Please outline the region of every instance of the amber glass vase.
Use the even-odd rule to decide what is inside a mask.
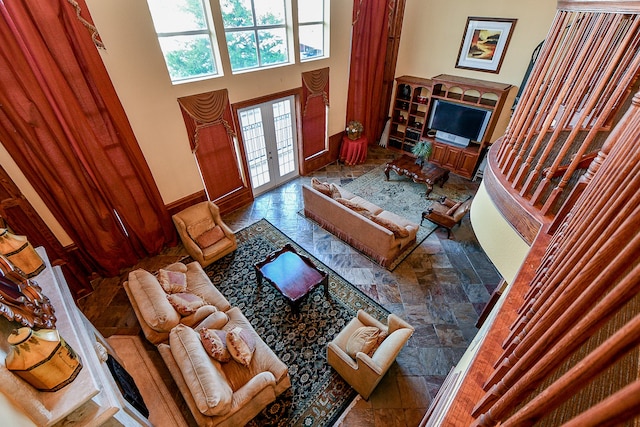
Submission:
[[[8,338],[10,349],[5,361],[7,369],[18,375],[38,390],[51,392],[56,391],[69,384],[76,378],[82,367],[81,359],[59,334],[57,330],[49,329],[32,330],[28,327],[21,327],[10,334]]]

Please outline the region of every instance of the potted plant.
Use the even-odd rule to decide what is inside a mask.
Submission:
[[[431,154],[432,150],[432,146],[431,142],[425,140],[421,140],[413,147],[412,152],[416,157],[416,163],[423,165],[424,161],[428,159]]]

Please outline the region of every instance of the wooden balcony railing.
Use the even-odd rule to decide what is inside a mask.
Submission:
[[[567,200],[576,201],[570,195],[586,171],[591,159],[596,158],[612,128],[619,121],[621,113],[628,107],[640,67],[640,15],[628,13],[590,12],[571,10],[559,10],[552,27],[500,146],[493,155],[496,160],[494,173],[507,183],[510,191],[519,195],[529,209],[550,220],[568,209],[561,209]]]

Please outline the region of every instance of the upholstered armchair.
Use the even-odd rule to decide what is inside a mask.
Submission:
[[[234,233],[222,220],[217,206],[212,201],[206,201],[191,206],[176,214],[172,218],[186,251],[204,267],[232,252],[238,247]]]
[[[400,351],[414,332],[414,328],[394,314],[388,316],[387,325],[383,324],[364,311],[359,309],[356,318],[352,319],[342,331],[328,344],[327,351],[328,362],[364,399],[368,399],[382,378],[392,365]],[[369,350],[369,354],[364,351],[356,351],[353,358],[347,353],[355,351],[353,343],[363,327],[375,327],[382,331],[384,339],[373,350]]]
[[[465,215],[469,211],[472,201],[472,197],[463,202],[456,202],[446,197],[442,197],[439,201],[422,213],[421,225],[425,218],[438,226],[441,226],[447,229],[447,238],[449,238],[451,230],[456,224],[459,225]]]

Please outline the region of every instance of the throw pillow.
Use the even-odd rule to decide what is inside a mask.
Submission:
[[[358,213],[368,216],[369,210],[364,207],[348,199],[341,198],[337,198],[336,201],[341,204],[350,209],[353,210]]]
[[[184,292],[179,292],[181,293],[168,294],[167,297],[169,301],[174,308],[179,314],[183,316],[187,316],[195,312],[199,308],[207,304],[203,299],[196,295],[190,293]]]
[[[329,184],[325,182],[325,183],[320,182],[317,178],[315,178],[315,177],[311,179],[311,184],[312,188],[329,197],[331,197],[331,189]]]
[[[330,195],[333,199],[337,199],[341,197],[341,194],[339,189],[335,184],[331,184],[329,185],[331,194]]]
[[[170,294],[174,293],[185,292],[187,288],[186,274],[181,272],[168,270],[160,269],[158,273],[158,280],[160,284],[165,292]]]
[[[346,347],[346,351],[349,356],[355,359],[357,352],[363,352],[371,357],[381,342],[386,338],[386,334],[378,328],[373,326],[364,326],[356,329],[347,342]]]
[[[211,357],[220,362],[227,362],[232,358],[227,348],[226,339],[227,332],[222,330],[210,329],[202,328],[204,329],[200,329],[200,338],[204,348]]]
[[[194,239],[195,241],[201,249],[207,248],[207,247],[211,246],[225,237],[223,230],[220,226],[216,225],[216,226],[206,231],[198,236]]]
[[[227,332],[226,339],[228,349],[231,357],[239,363],[245,366],[249,366],[256,346],[254,337],[252,336],[250,332],[239,327],[236,327]]]
[[[446,215],[450,216],[454,216],[453,215],[457,209],[461,206],[462,202],[456,202],[446,213]]]
[[[401,238],[408,237],[410,233],[406,228],[398,225],[392,221],[388,220],[388,219],[376,216],[372,216],[371,219],[374,222],[384,227],[393,232],[395,236]]]
[[[187,226],[187,232],[194,241],[196,237],[211,229],[215,227],[216,225],[211,217],[198,221]]]

